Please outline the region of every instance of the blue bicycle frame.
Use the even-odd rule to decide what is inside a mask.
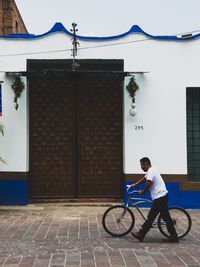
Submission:
[[[137,193],[137,190],[130,191],[128,190],[132,187],[127,185],[127,187],[128,199],[126,203],[124,203],[126,208],[131,207],[135,207],[145,221],[146,219],[146,218],[143,214],[138,207],[139,204],[146,203],[152,203],[152,200],[147,199],[143,198],[136,198],[131,196],[135,193]]]

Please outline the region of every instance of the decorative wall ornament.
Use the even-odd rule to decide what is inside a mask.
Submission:
[[[138,113],[136,112],[135,107],[136,107],[135,100],[135,95],[137,91],[139,88],[138,84],[136,83],[135,78],[136,77],[132,76],[129,81],[128,85],[126,87],[127,91],[128,91],[131,98],[132,98],[132,102],[131,107],[129,111],[129,115],[134,116]]]
[[[17,76],[15,79],[15,80],[11,86],[14,92],[15,96],[14,98],[15,108],[17,110],[19,106],[18,102],[18,98],[20,97],[22,92],[23,92],[25,86],[23,82],[21,80],[20,76]]]

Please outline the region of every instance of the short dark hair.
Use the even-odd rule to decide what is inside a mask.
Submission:
[[[142,157],[144,158],[140,159],[140,162],[143,163],[149,163],[147,164],[151,165],[151,162],[149,158],[147,157]]]

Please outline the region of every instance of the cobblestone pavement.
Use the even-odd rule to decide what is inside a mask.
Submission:
[[[107,207],[94,207],[55,205],[39,205],[16,209],[12,208],[0,207],[0,266],[11,267],[27,267],[64,266],[99,267],[146,266],[150,267],[159,266],[165,267],[170,266],[200,266],[200,210],[189,210],[193,221],[193,225],[189,234],[177,244],[171,243],[164,243],[163,238],[157,229],[152,229],[148,234],[142,243],[136,240],[130,235],[119,238],[114,238],[108,235],[104,230],[101,223],[102,215]],[[139,226],[142,222],[137,215],[137,222],[136,226]]]

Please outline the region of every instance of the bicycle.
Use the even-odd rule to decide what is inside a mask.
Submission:
[[[142,198],[133,198],[133,194],[137,192],[137,190],[129,191],[131,187],[130,184],[127,188],[128,198],[127,202],[120,205],[115,205],[108,208],[103,215],[102,220],[102,224],[105,231],[112,236],[117,237],[121,237],[126,235],[131,232],[135,224],[135,218],[134,214],[130,208],[130,206],[135,207],[144,220],[146,220],[146,218],[142,212],[138,205],[142,203],[152,203],[152,201],[148,199]],[[179,239],[184,237],[188,234],[190,230],[192,225],[192,221],[190,216],[188,212],[183,208],[175,206],[171,206],[173,207],[169,207],[169,212],[172,219]],[[166,224],[159,214],[151,227],[157,226],[159,230],[165,237],[169,238],[170,236],[167,230]]]

